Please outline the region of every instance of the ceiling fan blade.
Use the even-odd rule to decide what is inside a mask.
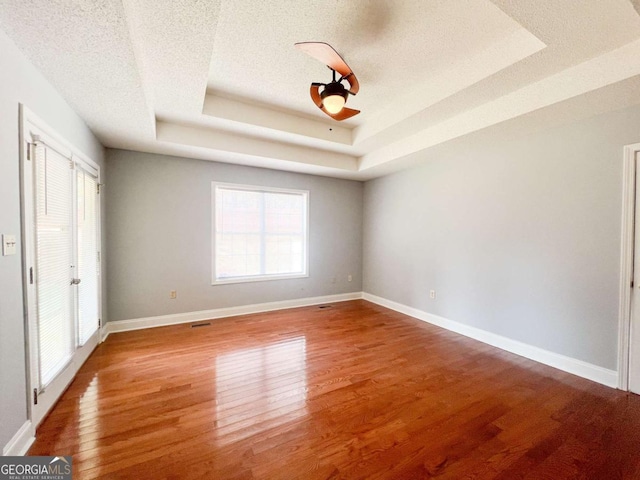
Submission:
[[[350,118],[360,113],[360,110],[352,109],[344,107],[341,111],[336,114],[331,114],[330,116],[335,119],[335,120],[340,121]]]
[[[349,91],[350,94],[355,95],[358,93],[359,89],[359,83],[354,73],[352,71],[350,74],[345,76],[344,79],[348,81],[350,86]]]
[[[341,111],[336,114],[331,114],[322,105],[318,107],[326,114],[335,120],[340,121],[347,119],[356,115],[361,111],[357,110],[344,107]]]
[[[340,74],[341,76],[346,77],[352,71],[341,56],[328,44],[324,42],[300,42],[295,44],[295,47],[320,61]]]
[[[319,87],[324,84],[316,83],[312,83],[310,89],[310,94],[313,101],[319,108],[322,108],[322,99],[319,92]]]

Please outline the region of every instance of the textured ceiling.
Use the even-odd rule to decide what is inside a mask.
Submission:
[[[243,9],[231,2],[223,3],[210,66],[208,87],[211,92],[254,100],[265,104],[286,105],[292,110],[325,117],[309,100],[309,84],[313,81],[328,82],[331,77],[330,72],[323,64],[292,47],[294,43],[302,41],[325,41],[336,48],[355,72],[362,85],[366,85],[356,97],[349,100],[349,105],[362,110],[350,123],[361,124],[367,117],[407,91],[416,91],[424,80],[471,58],[486,48],[520,30],[520,26],[487,0],[450,1],[444,0],[401,2],[373,2],[369,0],[339,1],[314,0],[302,2],[250,2]]]
[[[636,89],[640,75],[640,20],[637,0],[538,0],[534,2],[507,0],[398,0],[391,2],[368,0],[275,0],[267,2],[216,0],[0,0],[0,26],[71,104],[106,146],[162,153],[349,178],[364,179],[396,171],[479,131],[508,132],[512,125],[531,125],[522,119],[554,117],[566,120],[640,102]],[[357,75],[361,85],[359,95],[349,98],[348,105],[363,112],[344,123],[332,121],[313,105],[309,96],[309,83],[330,79],[329,69],[292,46],[299,41],[327,41],[339,51]]]

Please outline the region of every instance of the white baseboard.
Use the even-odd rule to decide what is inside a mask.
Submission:
[[[383,298],[367,293],[363,293],[363,299],[429,323],[521,356],[558,369],[616,389],[618,385],[618,373],[614,371],[576,359],[555,353],[496,334],[438,316]]]
[[[100,339],[99,343],[101,343],[105,341],[109,335],[111,330],[110,331],[109,322],[108,322],[100,328]]]
[[[111,333],[127,331],[207,320],[286,309],[300,307],[354,300],[362,298],[362,292],[351,293],[314,297],[272,302],[242,306],[166,315],[108,322],[102,330],[103,340]]]
[[[27,420],[16,433],[8,443],[4,446],[2,454],[4,456],[22,456],[26,454],[28,450],[35,440],[35,433],[33,430],[31,421]]]

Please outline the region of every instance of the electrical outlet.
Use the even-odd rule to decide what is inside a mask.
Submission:
[[[430,298],[432,299],[436,299],[436,291],[434,290],[430,290]]]
[[[177,292],[176,290],[172,290],[171,292],[170,290],[169,297],[171,299],[176,299],[177,297]]]
[[[348,282],[352,282],[352,278],[353,279],[351,274],[350,273],[347,277]]]

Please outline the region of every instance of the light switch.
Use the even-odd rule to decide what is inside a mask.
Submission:
[[[2,234],[2,248],[3,256],[12,255],[16,255],[16,236],[14,235]]]

